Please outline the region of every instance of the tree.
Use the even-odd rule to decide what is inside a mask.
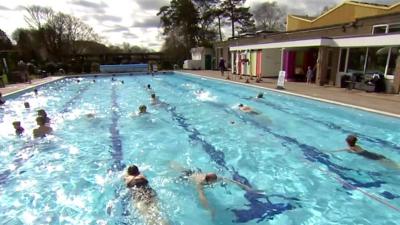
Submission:
[[[193,0],[194,5],[195,5],[197,10],[199,13],[199,39],[198,41],[201,46],[211,46],[213,41],[217,40],[217,28],[215,22],[217,15],[214,10],[218,7],[219,0]]]
[[[12,48],[12,44],[10,40],[4,31],[0,29],[0,50],[7,50]]]
[[[32,33],[37,32],[37,35],[30,35],[35,37],[33,41],[40,42],[52,59],[60,60],[63,55],[72,54],[77,54],[78,50],[75,43],[78,41],[96,41],[99,39],[91,27],[84,23],[80,19],[70,15],[59,12],[54,12],[51,8],[38,6],[31,6],[26,8],[27,15],[25,16],[25,20],[31,28]]]
[[[224,17],[228,18],[231,24],[232,37],[235,37],[235,28],[237,28],[241,31],[239,32],[242,33],[250,31],[254,31],[254,20],[252,19],[252,15],[249,11],[249,7],[245,7],[243,6],[246,1],[247,0],[223,0],[220,6],[220,9],[224,11]]]
[[[252,11],[255,21],[257,28],[264,30],[271,31],[283,31],[285,27],[285,22],[286,12],[284,8],[279,7],[279,5],[275,1],[273,2],[265,2],[255,5],[255,9]]]
[[[190,49],[198,44],[199,39],[199,14],[195,6],[191,0],[172,0],[169,6],[162,6],[156,16],[160,16],[161,24],[163,29],[163,33],[166,37],[166,40],[164,44],[164,49],[172,52],[176,51],[177,52],[183,49],[183,55],[179,57],[181,59],[182,57],[187,58],[190,56]]]

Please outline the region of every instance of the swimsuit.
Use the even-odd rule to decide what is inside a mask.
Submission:
[[[371,152],[365,150],[363,151],[362,151],[358,153],[357,154],[369,159],[374,160],[379,160],[384,159],[386,158],[382,155]]]

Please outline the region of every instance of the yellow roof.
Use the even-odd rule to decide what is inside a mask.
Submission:
[[[391,5],[387,5],[371,3],[367,3],[356,1],[349,1],[347,0],[316,17],[312,17],[293,15],[288,15],[288,20],[287,27],[287,31],[319,27],[337,23],[350,22],[355,19],[364,17],[387,14],[389,13],[400,12],[400,2]],[[329,17],[332,13],[333,15]]]

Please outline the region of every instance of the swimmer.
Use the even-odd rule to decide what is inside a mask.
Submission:
[[[24,105],[25,109],[30,109],[30,105],[29,102],[24,102]]]
[[[34,89],[34,93],[36,97],[38,94],[38,90],[36,89]]]
[[[119,81],[122,83],[120,84],[124,84],[124,81],[123,80]]]
[[[259,114],[258,112],[254,111],[251,107],[243,105],[244,104],[239,104],[238,106],[241,111],[247,113],[255,114]]]
[[[263,98],[263,93],[261,92],[257,94],[256,99],[260,99]]]
[[[96,83],[96,80],[94,79],[91,81],[94,83]]]
[[[354,135],[348,135],[346,139],[345,140],[348,146],[346,149],[339,150],[335,151],[331,151],[331,152],[335,152],[346,151],[350,153],[356,154],[364,157],[371,160],[375,160],[380,162],[386,166],[393,168],[395,168],[400,169],[400,165],[382,155],[372,152],[368,151],[364,149],[360,146],[356,144],[358,140],[356,136]]]
[[[140,105],[138,109],[139,109],[139,110],[138,114],[141,115],[139,114],[144,114],[149,113],[147,111],[147,107],[144,105]]]
[[[50,126],[46,125],[46,119],[43,117],[40,116],[36,118],[36,121],[39,127],[33,130],[33,134],[34,138],[44,137],[49,134],[51,134],[53,130],[52,129]]]
[[[91,119],[96,117],[96,114],[94,113],[87,113],[86,116],[87,118]]]
[[[155,94],[156,93],[152,93],[151,96],[151,104],[154,105],[155,105],[159,103],[158,99]]]
[[[50,119],[47,115],[46,111],[42,109],[38,110],[37,113],[38,117],[42,117],[45,118],[45,123],[48,124],[50,123]]]
[[[0,91],[0,105],[4,105],[6,101],[2,96],[2,94]]]
[[[254,190],[250,187],[237,181],[217,175],[216,173],[208,173],[196,172],[192,170],[185,169],[178,164],[171,164],[173,169],[181,172],[182,174],[181,178],[189,181],[194,184],[198,193],[199,199],[202,206],[211,213],[211,216],[214,217],[214,210],[209,204],[206,196],[204,191],[204,187],[212,185],[221,182],[229,183],[234,184],[246,191],[251,192],[259,192],[261,191]]]
[[[130,189],[135,206],[140,214],[143,216],[146,221],[146,224],[159,224],[164,225],[168,224],[166,220],[162,219],[160,211],[158,207],[157,195],[155,191],[150,187],[148,179],[143,175],[140,172],[136,165],[132,165],[128,167],[124,180],[126,185],[126,187]]]
[[[24,129],[21,125],[20,121],[15,121],[12,123],[15,130],[16,135],[19,136],[23,134],[24,130]]]

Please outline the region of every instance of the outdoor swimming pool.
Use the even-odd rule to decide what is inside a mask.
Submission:
[[[323,152],[345,148],[345,137],[352,132],[358,135],[360,145],[400,163],[400,120],[354,109],[346,108],[265,90],[180,74],[169,74],[152,77],[148,75],[116,76],[116,80],[124,80],[124,84],[111,81],[111,77],[97,77],[95,84],[92,77],[84,78],[78,83],[73,79],[64,79],[39,88],[39,97],[30,92],[10,99],[0,110],[0,224],[143,224],[143,220],[132,206],[122,179],[123,170],[127,165],[136,164],[149,179],[150,184],[157,192],[162,211],[171,224],[310,224],[397,224],[400,219],[399,171],[389,169],[376,162],[348,153],[327,154]],[[170,168],[172,163],[178,163],[187,168],[205,171],[211,171],[250,185],[256,189],[263,190],[264,194],[246,192],[233,185],[218,185],[206,189],[206,194],[216,213],[214,221],[201,206],[194,186],[176,178],[181,175]],[[53,122],[54,134],[42,140],[30,141],[31,132],[35,125],[36,111],[40,108],[45,108]],[[149,92],[143,87],[150,83],[159,99],[169,105],[151,106]],[[15,137],[12,125],[13,120],[20,120],[27,133],[23,138]],[[262,114],[248,116],[235,108],[240,103],[251,106]],[[134,118],[130,115],[142,104],[147,104],[150,114]],[[251,99],[260,91],[264,92],[264,99]],[[26,110],[22,104],[29,100],[32,110]],[[86,113],[96,113],[95,118],[86,118]]]

